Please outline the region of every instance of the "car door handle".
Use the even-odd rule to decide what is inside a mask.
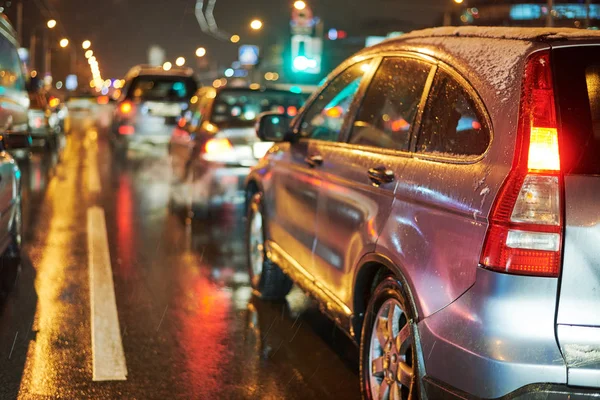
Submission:
[[[391,182],[396,178],[393,171],[382,166],[376,167],[368,169],[368,174],[369,178],[374,184],[378,185]]]
[[[311,167],[313,168],[319,166],[323,164],[323,160],[322,156],[317,154],[318,155],[313,155],[305,158],[305,162]]]

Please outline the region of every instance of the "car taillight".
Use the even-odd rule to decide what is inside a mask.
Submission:
[[[215,154],[227,152],[233,149],[231,142],[225,138],[212,138],[207,141],[204,146],[204,153],[209,154]]]
[[[128,125],[121,125],[120,127],[119,125],[118,131],[120,135],[132,135],[135,133],[135,129],[134,126]]]
[[[558,130],[549,51],[544,51],[531,55],[527,62],[521,97],[518,133],[515,157],[511,171],[492,208],[486,240],[480,262],[487,269],[516,274],[557,277],[560,269],[562,234],[562,180],[558,141]]]
[[[129,101],[123,101],[119,106],[119,110],[121,114],[126,115],[127,115],[133,112],[134,108],[133,104]]]

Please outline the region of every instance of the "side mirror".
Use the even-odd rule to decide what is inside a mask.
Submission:
[[[256,130],[257,135],[261,141],[272,142],[280,142],[284,141],[289,129],[291,118],[284,114],[274,113],[268,112],[270,113],[264,113],[259,116],[257,121]]]

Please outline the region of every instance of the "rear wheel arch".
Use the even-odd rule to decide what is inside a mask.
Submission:
[[[353,309],[355,317],[353,321],[353,331],[358,333],[357,342],[360,342],[360,334],[364,319],[364,315],[370,299],[379,283],[383,281],[387,276],[392,276],[400,282],[404,293],[402,293],[411,305],[414,317],[418,322],[419,316],[418,309],[413,295],[413,291],[401,269],[388,258],[383,255],[376,253],[369,253],[362,257],[358,265],[360,265],[354,278],[353,289]]]

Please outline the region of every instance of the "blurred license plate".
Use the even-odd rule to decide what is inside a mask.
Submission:
[[[179,104],[166,104],[154,103],[148,107],[151,114],[156,116],[171,117],[175,117],[181,115],[181,108]]]
[[[263,157],[266,153],[272,146],[274,142],[258,142],[253,144],[253,154],[255,158],[259,159]]]

